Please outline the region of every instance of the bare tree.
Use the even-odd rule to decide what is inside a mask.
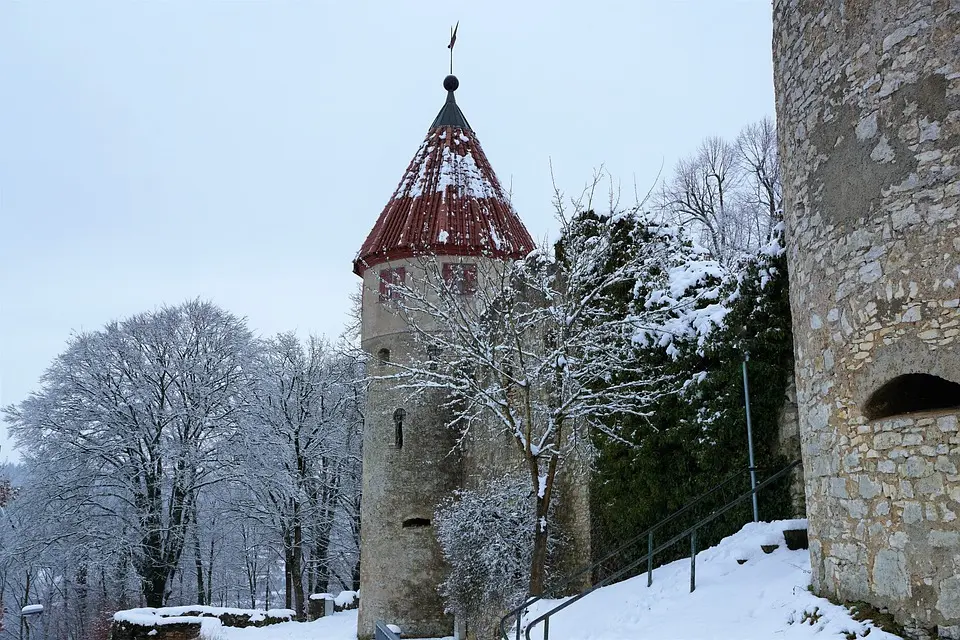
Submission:
[[[678,161],[673,173],[662,184],[657,198],[659,207],[668,219],[692,229],[698,239],[716,259],[726,265],[731,265],[760,246],[766,240],[780,216],[781,200],[781,185],[775,127],[771,120],[765,119],[742,128],[735,142],[729,143],[718,137],[706,137],[694,153]]]
[[[747,207],[752,210],[752,218],[757,238],[762,242],[768,237],[781,216],[782,202],[782,186],[775,124],[771,118],[764,118],[758,122],[748,125],[742,129],[736,140],[737,161],[743,177],[742,195]]]
[[[588,210],[592,189],[568,211],[559,192],[555,204],[563,239],[561,256],[544,247],[524,259],[510,264],[484,258],[449,263],[434,257],[420,258],[405,281],[387,284],[396,311],[404,317],[427,356],[411,362],[397,362],[396,381],[414,392],[440,388],[449,392],[448,405],[454,417],[449,427],[459,429],[463,438],[483,438],[490,443],[503,442],[502,433],[508,434],[535,501],[529,585],[531,595],[544,592],[548,541],[548,515],[557,490],[556,481],[561,464],[573,464],[587,446],[586,427],[607,428],[611,414],[643,414],[655,396],[663,391],[663,374],[647,362],[634,357],[634,336],[661,311],[636,306],[631,313],[610,313],[638,280],[664,271],[665,247],[655,242],[636,244],[637,251],[620,252],[617,237],[636,237],[648,233],[647,218],[636,210],[597,216]]]

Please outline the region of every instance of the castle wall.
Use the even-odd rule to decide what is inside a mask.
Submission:
[[[883,385],[907,374],[928,374],[960,384],[960,215],[960,3],[956,0],[775,0],[773,43],[795,345],[797,388],[815,592],[843,600],[863,600],[888,608],[915,632],[937,626],[942,637],[960,637],[960,448],[956,408],[867,419],[865,409]]]

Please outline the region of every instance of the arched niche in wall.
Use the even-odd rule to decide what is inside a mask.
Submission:
[[[865,417],[871,421],[915,412],[960,409],[960,384],[945,379],[938,376],[921,373],[909,373],[896,377],[882,385],[871,394],[865,403],[863,411]]]

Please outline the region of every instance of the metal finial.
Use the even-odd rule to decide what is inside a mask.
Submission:
[[[450,75],[454,74],[453,73],[453,52],[454,46],[456,42],[458,26],[459,26],[459,20],[455,26],[451,28],[450,41],[448,45],[448,49],[450,50]]]

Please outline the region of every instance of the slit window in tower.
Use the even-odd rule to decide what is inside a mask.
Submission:
[[[410,528],[429,527],[431,523],[430,519],[424,518],[409,518],[404,520],[402,524],[402,528]]]
[[[438,361],[442,352],[439,346],[433,345],[428,345],[426,351],[429,359],[428,364],[429,371],[436,371],[438,368]]]
[[[874,392],[865,404],[863,412],[865,417],[871,421],[915,412],[954,409],[960,409],[960,385],[934,375],[918,373],[911,373],[896,377],[883,385]]]
[[[388,364],[390,359],[390,349],[383,348],[378,351],[378,364],[383,365]]]
[[[460,263],[448,262],[443,264],[442,271],[442,275],[445,282],[452,292],[461,295],[470,295],[476,292],[477,269],[477,265],[473,263]]]
[[[394,447],[401,450],[403,443],[403,424],[406,413],[403,408],[399,408],[394,411],[393,419],[395,427],[395,440]]]
[[[396,268],[389,268],[380,270],[379,279],[379,298],[381,302],[400,299],[401,295],[400,287],[405,283],[405,267],[398,267]]]

